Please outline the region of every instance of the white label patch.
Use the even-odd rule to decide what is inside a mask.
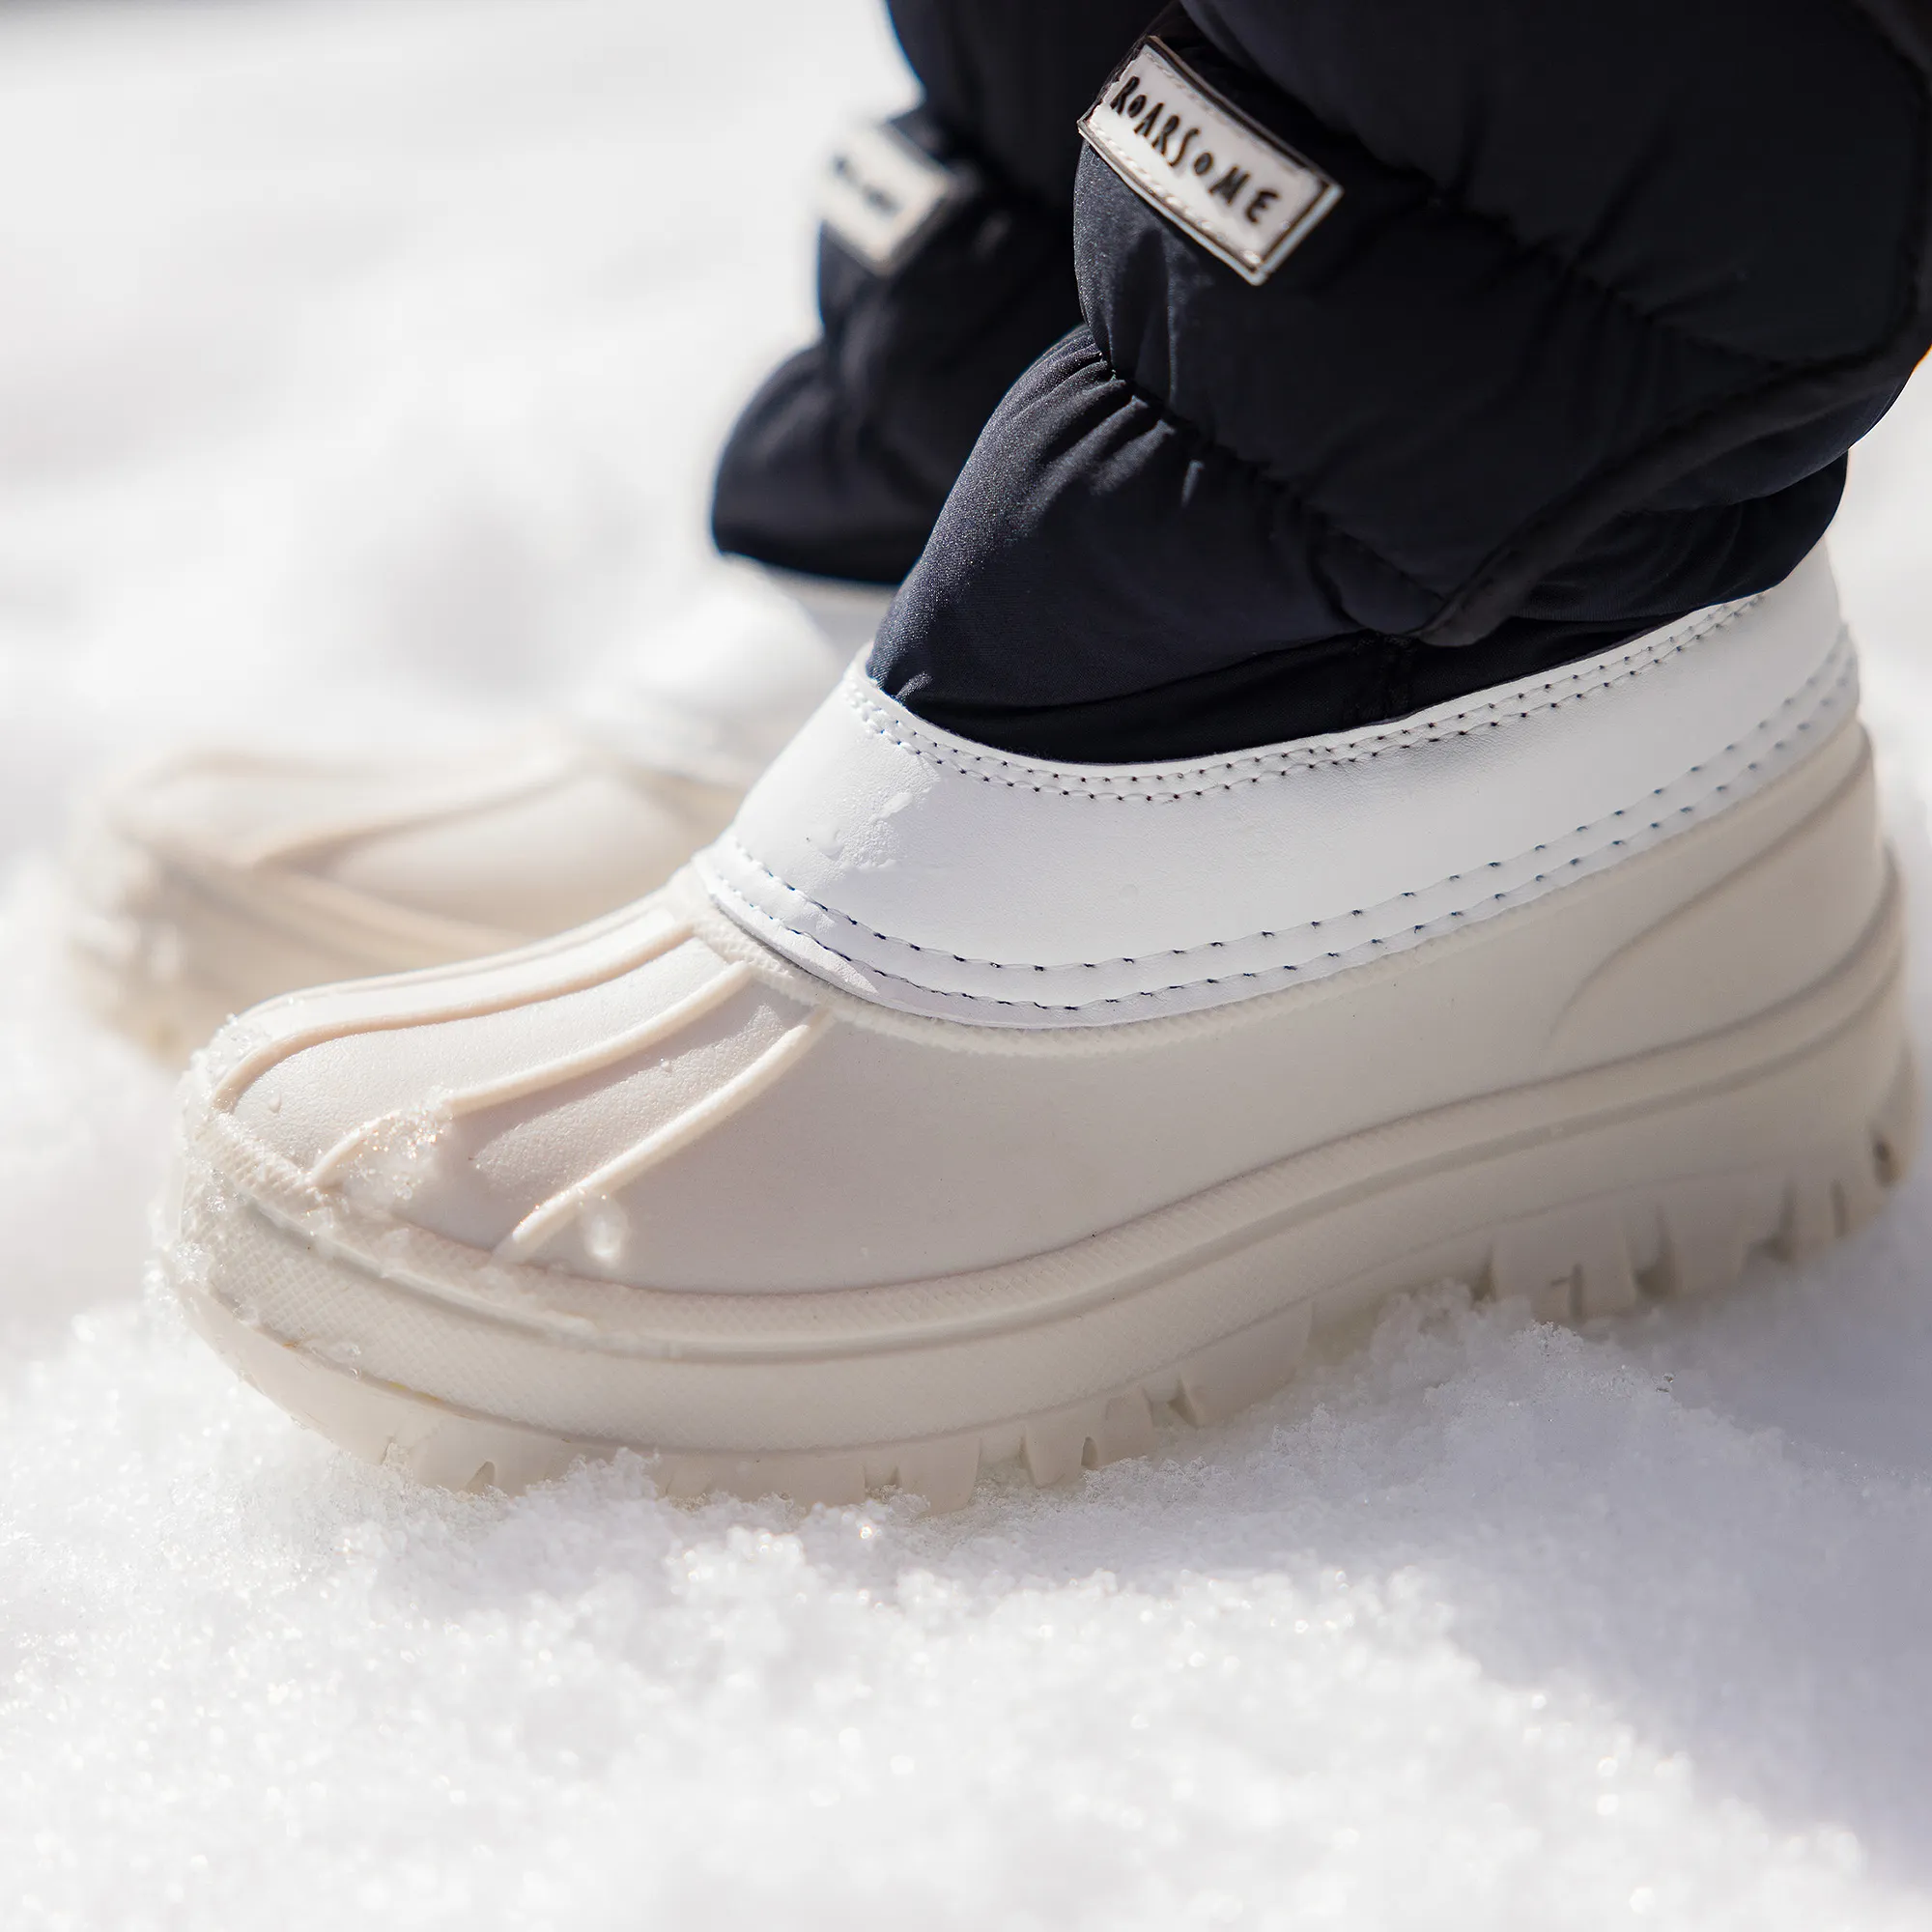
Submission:
[[[880,275],[889,273],[906,259],[950,203],[970,186],[959,173],[935,160],[898,131],[887,126],[868,124],[852,127],[840,139],[829,158],[821,187],[819,216],[844,245]]]
[[[1342,188],[1193,75],[1160,42],[1149,38],[1123,62],[1079,125],[1082,136],[1132,188],[1254,286],[1260,286],[1340,200]]]

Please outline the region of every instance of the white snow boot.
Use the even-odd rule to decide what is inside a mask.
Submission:
[[[166,1264],[195,1324],[261,1390],[354,1451],[446,1484],[516,1486],[619,1444],[656,1455],[666,1487],[845,1500],[892,1483],[956,1504],[985,1464],[1017,1456],[1042,1484],[1150,1447],[1163,1405],[1208,1423],[1281,1385],[1318,1325],[1348,1321],[1387,1293],[1454,1276],[1564,1320],[1725,1286],[1758,1246],[1798,1256],[1866,1219],[1912,1155],[1916,1090],[1902,1013],[1899,889],[1878,831],[1853,657],[1822,552],[1781,585],[1539,677],[1373,728],[1173,765],[1057,768],[934,731],[852,670],[692,868],[629,911],[508,957],[284,998],[233,1024],[198,1063],[185,1098],[182,1196]]]
[[[114,786],[84,818],[71,856],[73,957],[97,1008],[165,1056],[183,1060],[232,1013],[297,986],[457,961],[515,947],[621,907],[661,883],[727,823],[750,783],[817,704],[882,616],[890,591],[729,564],[654,651],[582,700],[579,717],[465,755],[329,763],[219,751],[174,755]]]

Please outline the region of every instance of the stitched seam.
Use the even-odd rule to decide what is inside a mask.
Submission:
[[[1502,212],[1473,205],[1416,164],[1386,159],[1354,129],[1321,121],[1331,135],[1352,146],[1387,176],[1415,185],[1427,196],[1437,215],[1459,219],[1500,240],[1514,254],[1540,264],[1561,283],[1572,285],[1644,330],[1652,330],[1694,350],[1756,371],[1784,372],[1803,364],[1738,347],[1647,308],[1628,293],[1595,276],[1552,242],[1529,238]],[[1160,46],[1184,74],[1193,74],[1200,86],[1212,89],[1214,83],[1193,70],[1193,53],[1185,53],[1151,33],[1145,38]],[[1124,176],[1130,173],[1165,204],[1169,199],[1152,174],[1144,175],[1108,152],[1102,156]],[[1270,144],[1296,153],[1287,136],[1270,127],[1264,129]],[[1326,179],[1334,179],[1327,167],[1302,159]],[[1228,101],[1237,115],[1252,120],[1252,113]]]
[[[1693,437],[1729,411],[1753,409],[1803,384],[1894,366],[1903,347],[1911,353],[1905,367],[1896,371],[1902,378],[1922,357],[1924,243],[1932,186],[1923,164],[1932,150],[1932,118],[1925,110],[1926,67],[1913,56],[1882,16],[1861,0],[1838,0],[1838,11],[1870,34],[1909,79],[1919,146],[1916,218],[1902,225],[1897,243],[1898,280],[1895,311],[1875,345],[1821,361],[1772,364],[1773,373],[1736,396],[1712,402],[1663,429],[1620,462],[1592,473],[1528,524],[1518,527],[1447,599],[1419,636],[1432,642],[1470,606],[1550,545],[1549,529],[1562,530],[1562,517],[1616,485],[1617,481],[1655,458],[1659,449]],[[1922,324],[1919,339],[1914,340],[1914,322]]]
[[[726,835],[728,848],[786,895],[826,917],[882,944],[950,959],[954,963],[994,973],[1089,972],[1144,964],[1162,959],[1181,959],[1260,940],[1280,940],[1311,932],[1331,922],[1316,921],[1283,931],[1269,929],[1151,954],[1120,956],[1103,960],[1067,962],[1054,967],[980,958],[931,947],[879,931],[817,900],[770,870],[734,836]],[[1233,975],[1199,978],[1107,1000],[1073,1003],[1001,1000],[988,995],[933,988],[813,939],[828,952],[865,971],[873,972],[944,998],[1057,1011],[1078,1005],[1108,1004],[1302,970],[1289,963]],[[1575,870],[1588,859],[1629,843],[1630,837],[1659,830],[1668,818],[1694,815],[1700,807],[1729,791],[1734,780],[1718,783],[1698,799],[1634,830],[1634,834],[1600,844],[1551,869]],[[1779,719],[1799,705],[1833,667],[1830,659],[1800,689],[1746,734],[1714,755],[1720,758],[1740,749],[1747,740],[1774,729]],[[1856,676],[1856,662],[1846,653],[1836,677],[1806,717],[1797,721],[1792,735],[1807,731]],[[1470,875],[1468,867],[1373,906],[1335,916],[1333,923],[1365,918],[1408,897],[1417,897]],[[1464,906],[1439,915],[1397,938],[1413,938],[1464,918],[1487,901],[1480,895]],[[1378,937],[1353,948],[1327,952],[1324,965],[1388,945]],[[1499,901],[1546,881],[1550,875],[1547,870],[1504,891],[1487,895],[1488,901]],[[793,930],[774,914],[755,906],[733,888],[733,896],[767,923],[783,930]],[[1710,759],[1688,769],[1669,784],[1652,789],[1651,798],[1662,798],[1672,786],[1703,771]],[[1580,833],[1610,825],[1628,816],[1624,809],[1576,830]],[[1772,740],[1765,754],[1780,751],[1792,741],[1789,736]],[[1517,862],[1548,848],[1539,845],[1510,856]],[[1740,777],[1758,771],[1763,755],[1747,763]],[[1481,869],[1499,869],[1511,860],[1486,861]]]
[[[1636,327],[1739,367],[1745,385],[1741,394],[1721,398],[1691,416],[1692,424],[1747,400],[1810,366],[1801,360],[1766,356],[1702,335],[1641,306],[1627,295],[1596,279],[1550,245],[1527,241],[1502,216],[1446,196],[1448,191],[1420,170],[1395,167],[1376,156],[1377,164],[1422,184],[1437,200],[1441,211],[1499,237],[1513,252],[1543,265],[1559,284],[1571,286]],[[1485,581],[1491,568],[1485,559],[1465,581],[1445,592],[1424,584],[1318,505],[1302,484],[1276,474],[1263,460],[1234,449],[1117,364],[1090,329],[1101,367],[1161,419],[1182,430],[1232,466],[1292,500],[1314,523],[1434,603],[1436,622],[1466,594],[1469,583]],[[1159,194],[1157,184],[1142,182],[1148,192]],[[1173,54],[1184,71],[1186,58]],[[1342,137],[1364,145],[1350,132]]]
[[[1760,369],[1784,370],[1800,365],[1726,343],[1643,306],[1632,295],[1596,276],[1551,242],[1530,239],[1505,213],[1472,204],[1420,165],[1389,158],[1353,128],[1335,125],[1297,99],[1297,104],[1334,138],[1347,142],[1391,178],[1416,185],[1434,205],[1435,213],[1464,221],[1500,239],[1515,253],[1542,265],[1562,282],[1571,283],[1641,327],[1656,331],[1700,352]],[[1186,71],[1192,71],[1193,55],[1168,45],[1169,56]],[[1292,147],[1287,136],[1269,128],[1266,132],[1275,144]],[[1214,84],[1202,74],[1201,84],[1210,87]],[[1249,110],[1236,109],[1250,119]]]
[[[1270,752],[1233,756],[1206,764],[1163,771],[1150,779],[1029,766],[996,753],[967,753],[936,739],[870,695],[867,681],[856,674],[845,687],[845,699],[867,729],[913,754],[978,781],[1073,798],[1156,803],[1178,802],[1268,779],[1368,762],[1388,754],[1524,722],[1598,696],[1656,668],[1743,617],[1760,599],[1753,598],[1711,613],[1626,652],[1603,668],[1592,683],[1581,673],[1559,674],[1535,686],[1518,687],[1525,698],[1561,690],[1563,696],[1510,711],[1492,699],[1429,723],[1350,739],[1348,749],[1321,755]],[[1218,773],[1234,775],[1221,782],[1178,789],[1178,781]],[[1000,770],[1016,774],[1009,779],[994,776]]]
[[[1176,408],[1172,402],[1116,366],[1090,327],[1094,355],[1101,370],[1158,419],[1184,433],[1205,450],[1272,493],[1290,500],[1305,518],[1334,539],[1350,545],[1371,560],[1375,567],[1401,581],[1404,585],[1427,599],[1439,610],[1449,593],[1423,583],[1357,534],[1345,528],[1313,501],[1298,483],[1271,472],[1263,462],[1234,449]]]
[[[1803,361],[1764,355],[1710,336],[1641,305],[1633,296],[1595,276],[1552,242],[1531,240],[1502,212],[1476,207],[1459,197],[1451,199],[1449,190],[1422,170],[1399,169],[1425,184],[1445,210],[1500,238],[1514,253],[1545,266],[1559,281],[1577,288],[1645,331],[1653,331],[1690,349],[1733,364],[1761,378],[1774,377],[1805,366]]]

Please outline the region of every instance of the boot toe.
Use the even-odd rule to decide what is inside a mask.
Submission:
[[[630,767],[599,748],[559,733],[537,736],[442,763],[307,764],[213,753],[181,757],[133,777],[106,798],[77,837],[70,869],[74,895],[73,952],[98,1007],[172,1056],[183,1057],[224,1018],[292,987],[453,962],[505,950],[595,917],[655,887],[728,817],[735,794],[721,787]]]
[[[211,1051],[207,1105],[325,1209],[350,1218],[405,1223],[505,1263],[534,1262],[592,1276],[650,1278],[629,1236],[625,1192],[774,1082],[807,1043],[815,1016],[702,944],[660,895],[561,946],[533,948],[475,966],[294,995],[240,1021]]]

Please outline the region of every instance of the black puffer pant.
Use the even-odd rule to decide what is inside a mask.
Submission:
[[[822,340],[780,366],[748,405],[721,458],[714,493],[713,530],[721,549],[805,573],[886,583],[898,582],[919,557],[941,507],[980,430],[1012,383],[1081,317],[1073,271],[1072,207],[1080,140],[1075,126],[1115,61],[1145,26],[1157,0],[891,0],[895,29],[924,92],[923,103],[892,124],[899,134],[972,184],[942,222],[890,273],[877,272],[828,230],[820,236],[818,273]]]
[[[1086,151],[1079,159],[1072,229],[1083,320],[1022,375],[980,437],[872,653],[884,687],[930,721],[1000,748],[1074,760],[1132,760],[1233,750],[1397,715],[1598,650],[1691,610],[1776,583],[1819,538],[1836,508],[1848,445],[1884,412],[1932,336],[1932,0],[1188,0],[1156,23],[1173,60],[1339,188],[1339,199],[1257,286]],[[1022,9],[1007,83],[989,66],[977,114],[990,127],[1026,63]]]

